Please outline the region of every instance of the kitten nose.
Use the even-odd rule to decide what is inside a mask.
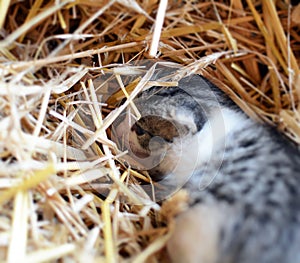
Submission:
[[[150,153],[155,155],[158,154],[165,152],[166,152],[166,146],[167,142],[162,137],[158,136],[155,136],[151,138],[149,142],[149,150],[152,152]]]
[[[129,154],[142,168],[143,166],[142,170],[149,170],[155,167],[161,163],[164,159],[167,153],[166,141],[162,138],[158,136],[156,136],[151,138],[148,145],[149,150],[146,155],[145,152],[140,152],[135,149],[134,145],[130,145]]]

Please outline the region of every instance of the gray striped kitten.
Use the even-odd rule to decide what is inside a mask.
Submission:
[[[122,138],[123,146],[129,150],[129,162],[148,172],[160,185],[156,191],[160,199],[166,197],[182,187],[186,189],[190,196],[189,208],[177,217],[175,230],[167,246],[172,262],[227,263],[291,263],[300,262],[300,157],[298,149],[276,131],[250,119],[221,92],[205,78],[197,75],[192,75],[180,80],[178,87],[161,88],[153,87],[142,93],[135,103],[141,114],[142,119],[136,120],[128,114],[116,127],[116,137]]]

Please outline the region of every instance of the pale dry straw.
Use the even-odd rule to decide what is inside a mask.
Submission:
[[[151,200],[140,185],[140,181],[151,182],[151,178],[141,172],[126,168],[118,158],[122,154],[110,139],[110,125],[128,105],[132,105],[135,96],[150,85],[147,77],[137,77],[130,83],[125,84],[126,76],[136,73],[135,64],[154,56],[161,60],[179,63],[183,67],[182,76],[192,73],[201,73],[222,89],[252,118],[275,125],[294,142],[300,143],[299,92],[300,79],[299,74],[299,6],[289,6],[286,1],[243,1],[239,0],[223,1],[169,1],[161,16],[157,16],[159,5],[163,6],[167,1],[148,0],[104,1],[17,1],[1,0],[0,5],[0,179],[0,261],[19,262],[83,261],[98,262],[142,262],[168,262],[163,248],[172,230],[174,216],[186,207],[187,198],[186,193],[180,192],[164,206]],[[99,101],[113,88],[121,89],[104,101]],[[119,103],[124,97],[126,102],[119,108]],[[179,212],[174,204],[180,204]],[[151,83],[172,85],[173,83]]]

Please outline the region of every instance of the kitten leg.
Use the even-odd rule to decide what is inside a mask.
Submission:
[[[221,231],[224,223],[230,223],[230,218],[228,218],[229,213],[227,208],[211,205],[211,206],[200,204],[189,209],[178,216],[176,220],[174,231],[167,245],[167,249],[170,257],[173,263],[214,263],[219,262],[220,251],[219,244],[220,246]]]

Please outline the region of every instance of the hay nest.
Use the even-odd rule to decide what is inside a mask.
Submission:
[[[187,198],[186,193],[180,192],[162,205],[151,200],[141,187],[138,180],[150,180],[139,172],[125,167],[118,159],[121,154],[110,139],[110,126],[119,113],[114,102],[127,97],[129,92],[141,86],[139,77],[124,87],[122,80],[136,69],[132,66],[145,59],[153,59],[179,63],[187,72],[200,73],[212,80],[223,90],[250,116],[276,126],[293,141],[300,144],[299,90],[300,86],[299,67],[300,41],[300,7],[286,0],[268,1],[239,0],[223,1],[181,1],[151,0],[77,1],[73,0],[55,1],[8,1],[0,1],[0,167],[0,261],[19,262],[78,261],[99,262],[106,261],[151,262],[168,261],[163,249],[171,230],[174,215],[184,208]],[[115,93],[105,105],[98,99],[109,91],[111,85],[124,91]],[[130,97],[125,103],[130,104]]]

